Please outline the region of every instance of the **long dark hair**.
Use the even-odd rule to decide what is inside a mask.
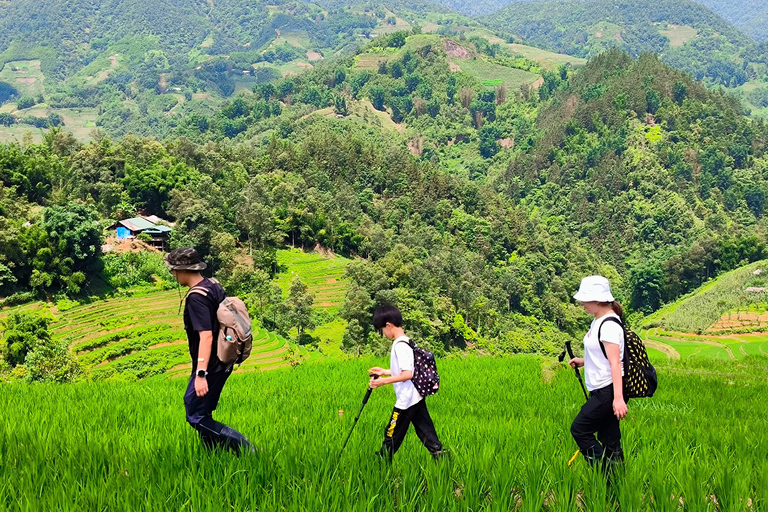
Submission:
[[[623,319],[623,309],[619,302],[614,300],[614,301],[608,303],[606,303],[610,305],[614,312],[619,318]]]

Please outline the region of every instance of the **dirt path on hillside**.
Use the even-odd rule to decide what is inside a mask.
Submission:
[[[677,360],[681,359],[680,354],[672,347],[666,344],[659,342],[651,340],[644,340],[645,345],[648,347],[662,352],[668,356],[668,358]]]

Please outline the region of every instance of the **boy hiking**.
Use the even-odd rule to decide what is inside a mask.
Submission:
[[[377,376],[382,378],[371,378],[369,386],[374,389],[388,384],[393,384],[397,400],[385,432],[385,437],[379,455],[388,457],[390,461],[401,445],[411,423],[414,427],[418,437],[436,460],[446,454],[438,437],[424,399],[419,393],[411,380],[414,375],[414,352],[402,327],[402,315],[398,308],[392,305],[385,305],[377,308],[374,313],[373,324],[387,339],[394,340],[391,350],[389,369],[374,367],[369,370],[369,375]]]
[[[187,421],[198,433],[204,445],[208,448],[222,447],[233,451],[238,454],[242,451],[253,452],[254,448],[245,436],[233,429],[212,419],[212,413],[216,408],[224,386],[232,371],[232,365],[225,365],[217,358],[217,347],[214,341],[218,338],[219,326],[217,311],[219,304],[226,296],[222,286],[215,280],[204,278],[200,272],[207,267],[194,248],[181,248],[171,251],[163,259],[180,285],[189,287],[184,312],[184,325],[188,339],[190,355],[192,359],[192,373],[184,397]]]

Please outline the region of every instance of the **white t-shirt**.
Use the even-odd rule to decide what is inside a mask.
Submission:
[[[612,379],[610,365],[600,346],[597,336],[599,328],[603,343],[612,343],[620,346],[620,361],[623,361],[624,353],[624,333],[622,327],[614,321],[607,321],[603,324],[604,320],[610,317],[620,318],[616,315],[611,313],[594,320],[583,340],[585,352],[585,361],[584,368],[586,388],[590,391],[597,390],[612,384]],[[623,374],[623,362],[622,364],[622,376]]]
[[[414,355],[413,351],[406,341],[410,338],[403,336],[398,338],[393,342],[390,359],[390,368],[392,376],[396,376],[403,371],[414,371]],[[411,380],[393,383],[394,390],[397,398],[395,407],[402,410],[409,408],[418,403],[422,398],[414,386]]]

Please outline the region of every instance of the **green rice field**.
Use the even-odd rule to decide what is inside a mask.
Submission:
[[[427,400],[439,435],[452,456],[434,462],[411,431],[391,466],[375,456],[394,400],[391,387],[375,390],[343,455],[338,455],[367,387],[366,368],[386,364],[386,359],[329,360],[271,372],[233,375],[225,390],[215,417],[245,433],[259,448],[258,453],[238,458],[228,453],[206,452],[185,420],[182,399],[185,381],[155,377],[135,383],[81,383],[69,385],[3,385],[0,402],[7,419],[0,424],[0,509],[24,512],[53,511],[270,511],[373,510],[422,511],[755,511],[768,509],[768,413],[759,405],[768,391],[768,359],[758,356],[719,362],[706,359],[670,360],[659,363],[660,387],[654,398],[633,400],[622,426],[627,462],[607,488],[603,475],[589,468],[582,457],[567,465],[576,448],[568,429],[584,398],[571,370],[563,366],[543,379],[541,360],[534,356],[454,358],[440,361],[441,391]]]
[[[754,333],[719,335],[699,335],[667,331],[657,328],[644,330],[641,336],[649,348],[658,353],[658,357],[669,357],[675,359],[694,357],[703,357],[719,360],[741,360],[748,356],[761,355],[768,356],[768,333],[762,332]]]

